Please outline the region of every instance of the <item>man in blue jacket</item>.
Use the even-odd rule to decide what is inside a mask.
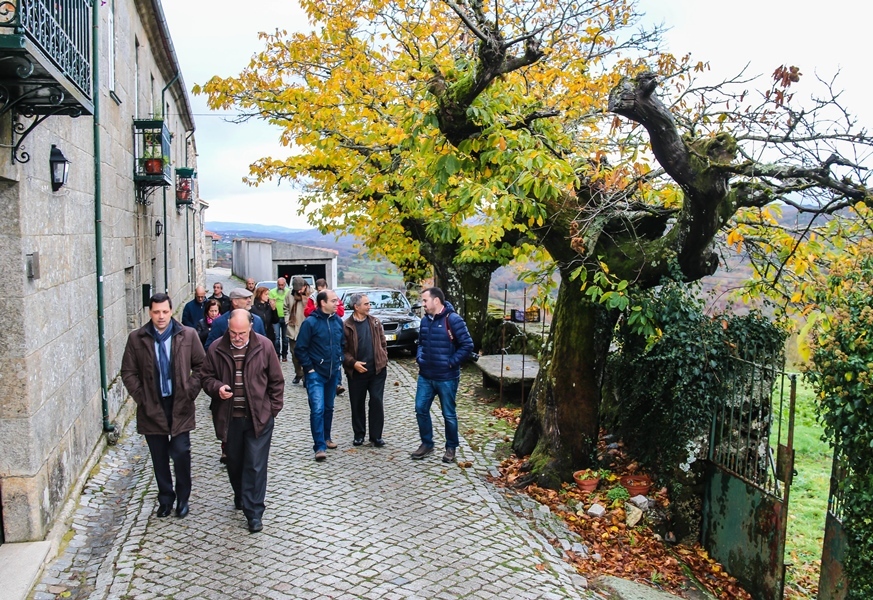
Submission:
[[[232,307],[231,311],[224,313],[218,318],[213,321],[210,333],[204,345],[205,349],[208,350],[211,344],[221,338],[228,329],[228,322],[232,311],[238,309],[244,309],[251,312],[253,293],[244,288],[236,288],[231,291],[229,296]],[[255,333],[266,336],[266,332],[263,321],[258,315],[250,314],[252,321],[252,329]]]
[[[297,338],[295,352],[304,373],[310,411],[310,424],[316,461],[324,461],[327,456],[326,449],[338,447],[331,439],[331,430],[337,384],[339,380],[343,358],[343,326],[341,318],[336,314],[339,300],[334,290],[323,290],[316,295],[316,308],[301,324]]]
[[[421,298],[425,313],[420,326],[417,357],[419,368],[415,404],[415,408],[421,441],[419,448],[410,454],[413,459],[419,460],[432,453],[434,447],[432,422],[430,411],[435,396],[439,396],[441,409],[445,424],[446,449],[442,461],[448,463],[455,462],[456,449],[459,445],[456,399],[460,376],[460,365],[471,357],[474,345],[465,322],[454,310],[451,304],[446,302],[444,294],[439,288],[433,287],[424,291]]]
[[[207,300],[204,286],[197,286],[195,290],[195,297],[184,306],[182,317],[182,324],[189,327],[196,328],[197,324],[204,318],[204,306]]]

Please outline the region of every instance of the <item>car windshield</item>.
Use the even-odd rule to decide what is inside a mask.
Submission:
[[[402,292],[391,290],[371,290],[359,292],[368,296],[371,306],[371,310],[397,310],[410,311],[410,306],[408,300]],[[348,307],[351,308],[350,301],[353,294],[349,294],[346,300]]]

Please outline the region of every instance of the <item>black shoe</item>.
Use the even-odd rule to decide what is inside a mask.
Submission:
[[[426,446],[425,444],[421,444],[417,450],[411,453],[411,458],[417,460],[422,459],[433,452],[433,446]]]
[[[363,443],[364,439],[363,437],[357,438],[359,437],[355,437],[353,441],[353,445],[356,446],[361,446]]]
[[[447,448],[443,457],[442,458],[442,462],[447,463],[455,463],[455,458],[456,448]]]
[[[250,533],[256,533],[262,531],[263,527],[262,523],[260,519],[253,519],[249,519],[248,526]]]
[[[189,506],[188,502],[186,502],[177,504],[176,512],[176,516],[180,518],[186,517],[189,513]]]
[[[340,395],[344,394],[346,390],[342,385],[338,385],[336,388],[336,395]]]
[[[225,453],[223,451],[219,459],[221,464],[227,464],[227,457]]]
[[[386,445],[385,441],[381,438],[375,440],[371,440],[374,447],[382,447]]]
[[[298,384],[301,382],[302,378],[302,377],[296,375],[292,382],[294,384]]]
[[[168,517],[172,512],[172,504],[160,504],[157,513],[156,513],[159,518]]]

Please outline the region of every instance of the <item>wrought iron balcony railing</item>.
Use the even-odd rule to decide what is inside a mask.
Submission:
[[[60,114],[74,116],[93,114],[91,53],[93,0],[0,0],[0,115],[10,110],[21,116],[36,117],[29,127],[21,122],[16,124],[16,133],[20,135],[13,154],[15,159],[25,163],[28,158],[25,152],[18,152],[24,138],[48,116]]]

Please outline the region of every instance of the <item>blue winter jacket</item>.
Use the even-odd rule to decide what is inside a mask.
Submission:
[[[214,320],[208,337],[204,346],[207,350],[211,344],[223,336],[228,328],[228,322],[232,311],[223,314]],[[266,332],[263,321],[258,315],[252,314],[252,330],[256,333],[266,337]]]
[[[454,310],[453,306],[447,302],[443,311],[436,315],[425,315],[420,324],[417,358],[420,376],[440,382],[460,377],[460,365],[471,357],[474,345],[465,322]],[[449,336],[445,322],[448,321],[453,340]]]
[[[343,360],[343,323],[341,318],[335,314],[328,315],[318,308],[312,312],[301,324],[293,352],[296,356],[304,373],[314,369],[318,374],[327,379],[341,368]]]
[[[204,307],[206,300],[199,302],[195,299],[193,299],[184,306],[182,317],[182,324],[189,327],[196,328],[197,324],[204,318]]]

